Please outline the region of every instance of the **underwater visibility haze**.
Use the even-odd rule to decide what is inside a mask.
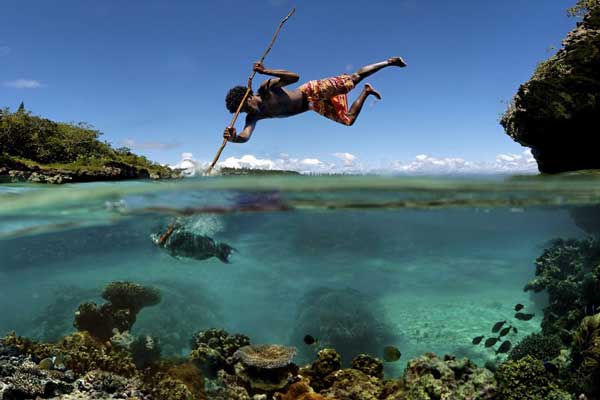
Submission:
[[[140,181],[67,185],[61,187],[20,184],[0,185],[0,332],[53,343],[77,330],[74,316],[84,302],[104,303],[110,282],[132,282],[159,291],[159,300],[137,308],[130,327],[132,336],[147,335],[159,341],[163,358],[187,358],[194,349],[194,334],[214,328],[247,335],[252,344],[277,344],[297,348],[294,361],[298,366],[312,362],[319,350],[332,347],[339,352],[344,367],[362,353],[384,360],[385,377],[400,377],[408,361],[427,352],[467,357],[480,367],[499,364],[522,338],[539,331],[547,301],[544,294],[523,289],[536,275],[535,261],[556,238],[583,239],[589,235],[577,225],[573,210],[598,205],[600,186],[591,178],[497,177],[426,178],[396,177],[247,177],[195,178],[169,182]],[[188,232],[232,247],[227,260],[209,253],[200,259],[156,246],[156,239],[174,223]]]

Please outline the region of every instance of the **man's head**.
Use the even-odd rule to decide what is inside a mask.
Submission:
[[[247,87],[241,86],[236,86],[229,90],[225,100],[226,104],[226,108],[232,113],[236,112],[247,90]],[[252,92],[251,90],[249,96],[252,96]],[[243,112],[245,107],[242,107]]]

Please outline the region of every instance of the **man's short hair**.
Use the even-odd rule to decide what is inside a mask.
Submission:
[[[248,88],[243,86],[236,86],[229,90],[225,100],[226,104],[226,108],[232,113],[236,112]],[[249,96],[254,93],[250,90]]]

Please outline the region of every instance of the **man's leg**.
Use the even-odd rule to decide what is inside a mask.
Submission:
[[[392,57],[385,61],[373,64],[360,68],[358,71],[351,75],[352,79],[355,84],[359,83],[359,82],[383,68],[390,66],[406,67],[406,64],[402,58],[398,57]]]
[[[348,127],[349,126],[353,125],[361,110],[365,101],[369,95],[374,95],[377,99],[381,99],[381,95],[369,84],[367,83],[358,97],[354,102],[350,108],[350,109],[346,114],[348,118],[347,123]]]

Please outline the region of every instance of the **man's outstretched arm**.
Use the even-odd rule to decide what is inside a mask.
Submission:
[[[224,132],[224,138],[231,142],[240,143],[247,142],[250,138],[256,126],[257,120],[246,116],[246,124],[242,132],[238,135],[236,131],[235,127],[227,127]]]
[[[253,69],[255,71],[264,75],[274,76],[276,78],[272,78],[262,83],[259,90],[272,89],[270,88],[282,87],[291,84],[296,83],[299,79],[299,75],[293,72],[281,69],[270,69],[266,68],[260,63],[255,63]]]

